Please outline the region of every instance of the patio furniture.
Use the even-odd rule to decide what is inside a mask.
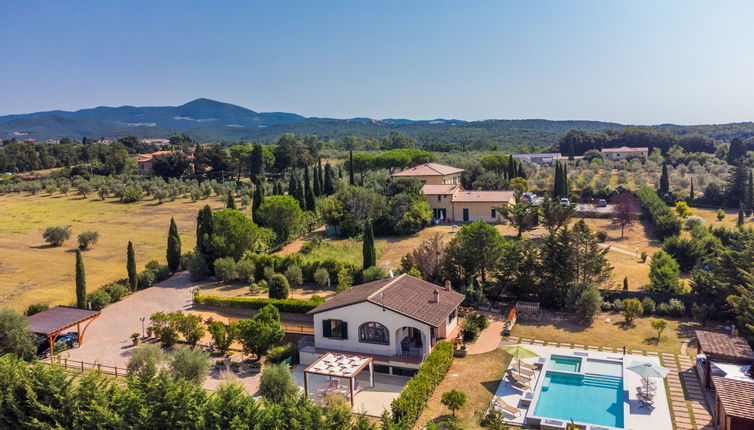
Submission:
[[[517,380],[512,374],[508,373],[507,375],[506,373],[507,382],[509,383],[516,388],[522,391],[531,391],[531,388],[528,381],[522,380]]]
[[[527,391],[525,392],[524,392],[521,398],[520,402],[523,407],[528,408],[531,404],[532,401],[534,397],[534,393],[531,391]]]
[[[642,387],[647,391],[653,394],[656,392],[657,386],[655,382],[647,378],[642,378]]]
[[[507,353],[518,360],[519,366],[518,365],[520,371],[520,364],[522,359],[539,357],[539,355],[526,347],[520,344],[512,345],[503,346],[502,349]]]
[[[493,408],[506,412],[512,415],[514,418],[520,415],[521,413],[519,409],[509,405],[504,401],[502,397],[498,397],[496,396],[493,403]]]
[[[532,378],[535,376],[535,372],[533,371],[522,368],[518,368],[520,369],[516,370],[517,373],[531,379]]]
[[[536,319],[538,322],[541,318],[542,313],[541,311],[539,302],[523,301],[517,301],[515,308],[517,315],[525,319]]]
[[[536,365],[531,365],[523,361],[519,360],[518,359],[516,365],[520,368],[522,368],[531,371],[535,371],[540,369]]]
[[[353,395],[355,395],[362,391],[362,388],[359,381],[357,379],[354,384],[353,391]],[[346,389],[344,395],[347,399],[351,397],[351,393],[350,391]]]
[[[512,369],[508,369],[507,372],[509,376],[515,380],[520,383],[527,383],[531,382],[531,378],[527,376],[515,373],[513,372],[516,372]]]
[[[639,387],[637,387],[637,398],[640,402],[641,404],[640,408],[643,407],[648,407],[653,406],[654,400],[652,395],[644,391]]]
[[[328,387],[327,387],[323,389],[319,389],[318,392],[321,396],[324,396],[330,393],[334,392],[339,389],[340,384],[340,380],[336,378],[330,380]]]

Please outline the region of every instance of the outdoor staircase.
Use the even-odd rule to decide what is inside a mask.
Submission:
[[[623,390],[622,377],[618,376],[613,376],[597,374],[586,373],[584,376],[583,383],[586,386],[594,386],[606,388],[617,389]]]

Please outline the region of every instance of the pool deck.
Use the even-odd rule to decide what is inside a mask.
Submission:
[[[628,397],[624,402],[624,409],[626,413],[624,420],[625,428],[631,430],[673,430],[673,429],[665,386],[661,380],[656,380],[658,387],[653,407],[642,407],[636,395],[636,388],[641,386],[641,377],[630,371],[624,371],[624,386],[628,393]],[[524,423],[528,415],[533,412],[533,408],[524,406],[522,402],[523,392],[512,386],[503,379],[497,389],[495,396],[500,397],[509,405],[518,408],[521,413],[516,418],[505,412],[506,421],[520,425]],[[635,361],[661,363],[658,357],[628,354],[624,356],[620,353],[593,351],[588,351],[589,358],[606,359],[623,359],[626,364],[630,364]],[[572,355],[575,349],[550,347],[537,345],[526,345],[533,351],[544,357],[551,355]],[[532,389],[535,393],[544,378],[542,371],[537,371],[535,377],[536,381]],[[536,359],[529,359],[523,361],[532,364]],[[513,366],[515,359],[511,361],[511,369]]]

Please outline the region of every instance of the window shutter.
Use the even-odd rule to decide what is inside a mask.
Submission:
[[[323,327],[323,337],[332,337],[331,325],[330,320],[326,320],[328,319],[322,321]]]
[[[348,326],[347,322],[343,321],[342,323],[341,321],[341,327],[342,339],[346,340],[347,338],[348,340]]]

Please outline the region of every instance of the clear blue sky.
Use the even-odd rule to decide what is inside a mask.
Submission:
[[[288,111],[310,116],[430,119],[438,117],[468,119],[507,118],[590,119],[632,123],[716,123],[754,120],[754,58],[752,54],[754,2],[748,1],[454,1],[190,1],[186,0],[70,1],[0,0],[0,115],[52,109],[74,109],[104,105],[176,105],[201,96],[237,104],[259,111]]]

